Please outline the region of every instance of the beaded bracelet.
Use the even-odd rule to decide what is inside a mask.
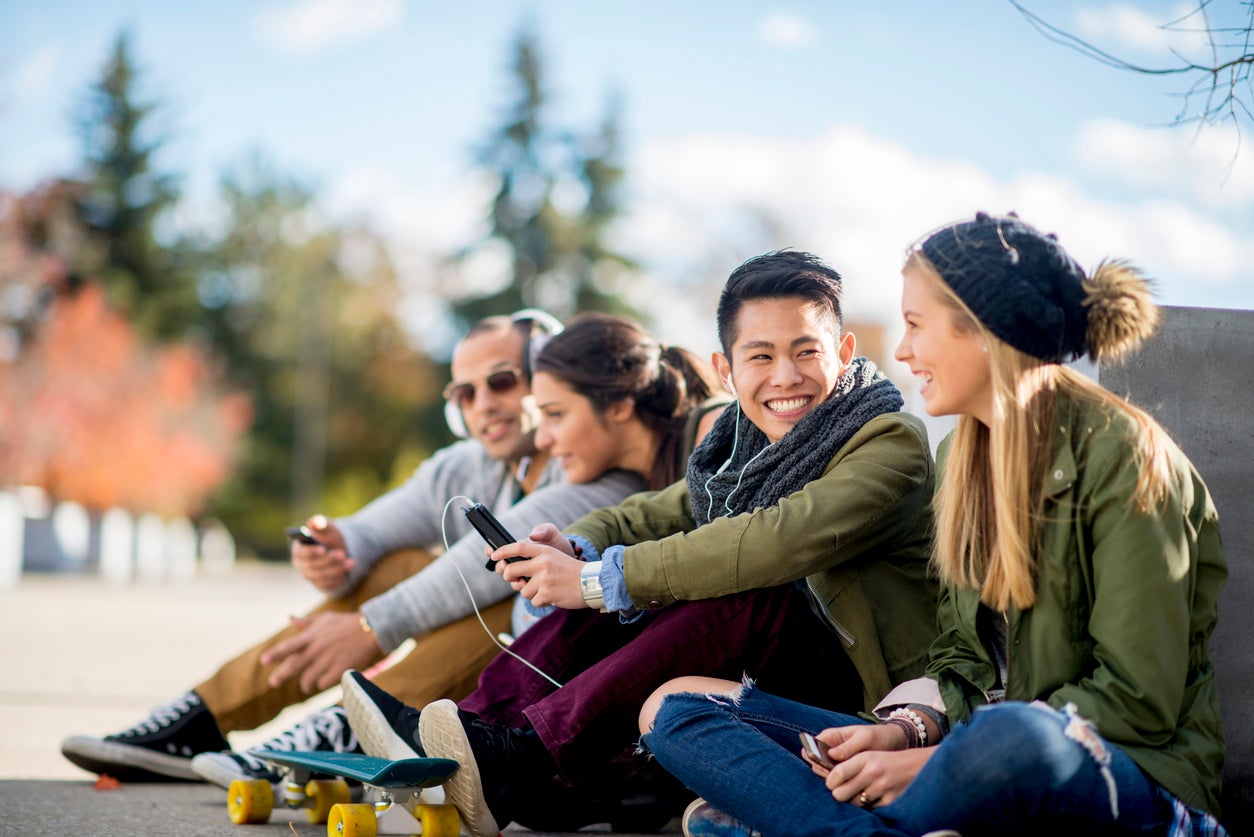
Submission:
[[[918,730],[913,723],[906,719],[901,717],[894,717],[886,720],[884,725],[892,725],[901,728],[905,734],[906,738],[906,749],[912,749],[920,746]]]
[[[899,708],[892,711],[889,716],[889,720],[900,719],[910,724],[916,729],[918,736],[918,742],[917,746],[926,746],[927,742],[927,731],[926,726],[921,715],[912,709],[906,708]]]

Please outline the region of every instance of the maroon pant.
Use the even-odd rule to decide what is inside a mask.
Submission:
[[[563,779],[574,786],[589,779],[604,781],[608,763],[637,742],[639,707],[656,688],[676,676],[699,675],[739,680],[743,674],[755,678],[765,691],[813,705],[850,712],[861,711],[862,685],[837,636],[812,612],[806,594],[790,585],[707,600],[678,603],[627,625],[616,615],[586,610],[558,611],[536,622],[510,649],[565,685],[560,690],[509,655],[501,654],[480,674],[479,687],[459,704],[462,709],[495,724],[534,728],[555,761]]]

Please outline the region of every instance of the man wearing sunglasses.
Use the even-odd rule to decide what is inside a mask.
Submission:
[[[526,533],[543,520],[570,523],[595,508],[616,504],[644,486],[635,475],[616,471],[584,485],[565,482],[560,464],[534,448],[536,411],[530,395],[529,367],[547,335],[562,328],[544,312],[528,311],[478,322],[456,347],[451,362],[452,380],[444,391],[449,429],[465,439],[436,452],[404,483],[348,517],[332,520],[317,514],[305,524],[315,543],[292,542],[292,560],[299,573],[328,597],[315,610],[226,663],[214,675],[129,730],[105,737],[75,736],[62,742],[62,754],[85,769],[131,781],[167,777],[228,783],[237,778],[280,778],[247,752],[229,752],[226,733],[258,727],[287,707],[335,684],[348,668],[368,669],[412,636],[418,640],[410,654],[377,676],[387,688],[419,706],[441,697],[463,696],[475,688],[479,672],[499,651],[474,614],[477,608],[493,634],[510,630],[515,595],[499,575],[484,570],[483,541],[461,514],[459,496],[486,504],[510,532]],[[315,714],[264,745],[272,749],[355,751],[359,748],[339,706]]]

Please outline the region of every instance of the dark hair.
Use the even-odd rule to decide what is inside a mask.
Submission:
[[[521,368],[525,379],[530,380],[535,358],[551,336],[560,333],[563,327],[560,321],[550,314],[540,309],[527,308],[510,315],[495,315],[482,318],[471,326],[460,342],[465,342],[468,338],[512,328],[524,339]]]
[[[598,415],[620,401],[631,399],[638,419],[661,439],[651,472],[646,476],[650,490],[663,487],[681,478],[687,466],[683,459],[685,424],[690,413],[716,391],[716,378],[711,367],[686,350],[675,347],[663,347],[634,322],[626,318],[598,313],[585,313],[574,318],[562,333],[551,338],[537,357],[535,371],[553,375],[591,402]]]
[[[717,313],[718,337],[724,353],[728,354],[737,337],[737,317],[744,304],[753,300],[798,297],[825,310],[833,319],[838,333],[843,323],[841,306],[842,288],[840,274],[813,254],[801,251],[781,250],[754,257],[744,262],[731,273],[721,293]]]

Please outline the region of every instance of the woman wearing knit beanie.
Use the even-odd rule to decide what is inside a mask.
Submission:
[[[1191,463],[1150,416],[1061,363],[1087,353],[1100,362],[1134,350],[1158,325],[1145,277],[1125,261],[1103,261],[1088,275],[1054,240],[1018,219],[980,214],[929,234],[909,252],[903,271],[904,336],[895,357],[911,367],[930,415],[959,415],[957,428],[939,447],[934,565],[941,578],[940,629],[924,678],[897,686],[878,706],[879,724],[795,704],[737,684],[687,677],[660,688],[642,712],[643,745],[701,797],[685,818],[686,834],[795,835],[1049,832],[1224,833],[1217,821],[1223,751],[1217,691],[1207,649],[1226,572],[1214,503]],[[834,767],[800,755],[797,730],[818,732],[819,748]]]

